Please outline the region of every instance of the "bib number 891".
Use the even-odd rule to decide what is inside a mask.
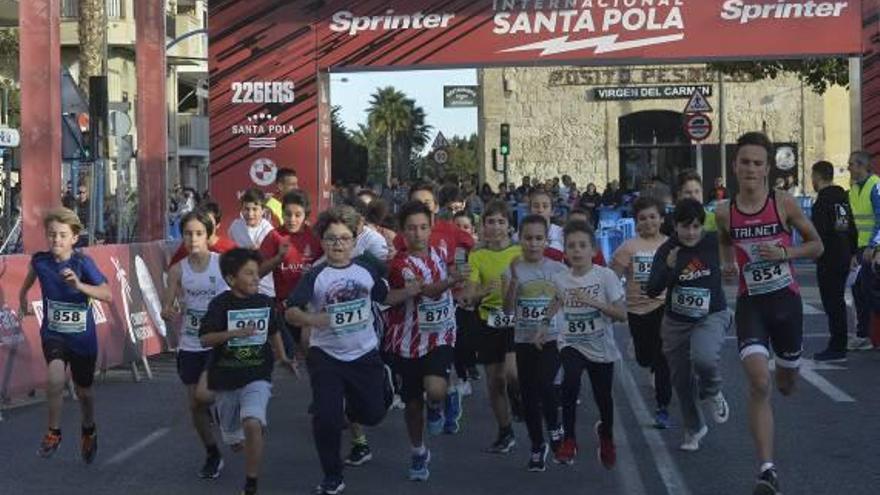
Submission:
[[[584,320],[580,321],[575,321],[569,322],[568,329],[569,333],[580,333],[588,331],[593,331],[596,329],[594,320]]]

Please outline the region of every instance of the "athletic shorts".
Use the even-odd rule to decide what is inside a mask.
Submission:
[[[233,445],[241,443],[245,440],[243,425],[244,420],[251,418],[259,421],[264,429],[267,425],[267,417],[266,413],[272,386],[270,382],[263,380],[259,380],[249,383],[242,388],[231,390],[215,390],[215,400],[214,404],[219,420],[219,424],[223,441],[228,445]]]
[[[754,296],[742,295],[737,298],[735,320],[740,356],[742,360],[751,354],[760,353],[770,358],[770,349],[775,353],[777,365],[786,368],[798,368],[803,348],[803,312],[801,296],[785,289],[773,293]]]
[[[449,380],[454,357],[454,352],[452,346],[444,345],[436,348],[421,358],[406,358],[395,355],[394,366],[394,371],[402,377],[401,399],[405,402],[421,398],[424,392],[424,378],[428,376],[434,376]]]
[[[42,350],[47,364],[58,359],[63,360],[69,367],[74,384],[80,387],[86,388],[91,387],[94,381],[94,377],[96,366],[97,355],[91,356],[85,356],[77,354],[71,351],[66,341],[60,337],[55,337],[51,336],[44,336],[42,340]]]
[[[206,370],[211,351],[210,350],[202,351],[191,351],[179,350],[177,354],[177,369],[179,377],[184,385],[197,385],[202,372]]]
[[[480,328],[473,335],[473,341],[476,354],[477,362],[484,365],[497,364],[505,362],[507,354],[514,352],[514,329],[511,327],[501,329],[489,327],[487,323],[481,320]]]

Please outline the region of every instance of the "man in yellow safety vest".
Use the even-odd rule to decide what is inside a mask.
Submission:
[[[848,165],[852,181],[849,198],[858,232],[858,253],[852,264],[861,263],[862,267],[852,289],[857,315],[857,337],[849,342],[849,350],[864,350],[873,348],[871,342],[868,338],[870,331],[871,305],[870,296],[870,279],[875,250],[880,242],[877,235],[880,228],[880,178],[871,171],[871,155],[865,151],[855,151],[849,156]]]

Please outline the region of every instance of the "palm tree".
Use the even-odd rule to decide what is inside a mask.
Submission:
[[[368,123],[373,130],[385,137],[386,159],[386,168],[385,185],[390,184],[393,169],[392,162],[394,143],[399,134],[409,130],[411,121],[411,106],[403,93],[390,86],[380,89],[371,96],[370,105],[368,112]]]
[[[78,32],[79,40],[79,86],[85,95],[89,95],[89,77],[103,75],[106,63],[105,58],[105,42],[107,25],[106,0],[79,0]]]

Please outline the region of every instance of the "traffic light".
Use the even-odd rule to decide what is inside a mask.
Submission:
[[[500,145],[499,147],[500,155],[504,156],[508,156],[510,152],[510,125],[506,123],[502,123],[500,127]]]

